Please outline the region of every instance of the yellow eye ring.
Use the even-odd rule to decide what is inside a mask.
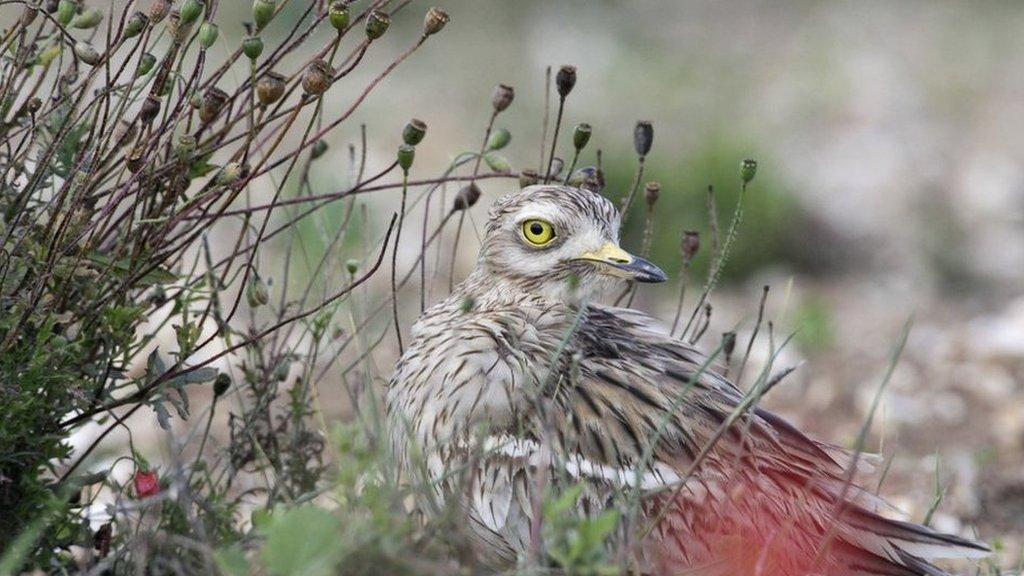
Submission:
[[[553,241],[556,235],[553,227],[549,222],[538,219],[531,219],[523,222],[522,227],[522,234],[525,240],[530,244],[537,247],[541,247],[546,245]]]

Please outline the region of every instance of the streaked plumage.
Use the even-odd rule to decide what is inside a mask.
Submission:
[[[921,558],[982,555],[984,546],[908,523],[885,519],[876,513],[884,503],[856,486],[844,487],[850,455],[835,447],[811,440],[779,417],[759,408],[738,419],[688,478],[683,476],[744,396],[712,366],[703,370],[707,357],[663,332],[652,319],[637,311],[594,304],[593,298],[628,277],[652,282],[665,278],[655,267],[618,249],[619,215],[611,203],[595,193],[561,186],[532,186],[502,198],[492,208],[477,268],[446,300],[427,310],[412,329],[412,340],[398,364],[386,397],[393,444],[410,470],[423,453],[428,473],[439,481],[438,496],[456,500],[466,515],[475,550],[486,565],[510,567],[529,550],[537,476],[586,484],[581,506],[589,513],[610,505],[616,492],[638,488],[644,494],[640,512],[646,522],[661,521],[635,549],[632,565],[651,574],[880,575],[944,574]],[[557,235],[549,245],[534,248],[524,237],[523,225],[537,219],[552,223]]]

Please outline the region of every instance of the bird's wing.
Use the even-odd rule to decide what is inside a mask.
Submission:
[[[570,384],[559,387],[553,399],[566,416],[554,421],[558,442],[565,450],[566,469],[581,477],[601,479],[634,479],[622,483],[649,491],[660,481],[673,492],[679,531],[745,531],[763,539],[766,534],[790,530],[794,547],[816,549],[821,538],[837,541],[829,556],[848,565],[858,559],[864,565],[893,567],[889,572],[879,569],[866,574],[928,573],[919,557],[976,557],[987,553],[985,546],[906,522],[887,519],[877,514],[880,500],[851,483],[846,470],[852,459],[841,448],[813,441],[782,418],[754,405],[743,411],[744,397],[702,353],[658,331],[648,317],[634,311],[593,306],[574,336],[572,355],[568,367]],[[686,554],[699,544],[680,544]]]

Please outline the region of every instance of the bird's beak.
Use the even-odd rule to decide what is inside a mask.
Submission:
[[[600,268],[602,272],[610,275],[640,282],[651,283],[664,282],[667,278],[666,274],[659,268],[646,260],[628,253],[612,242],[608,242],[596,251],[587,252],[579,256],[578,259],[601,264]]]

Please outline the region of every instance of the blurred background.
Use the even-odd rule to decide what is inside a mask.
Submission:
[[[673,281],[641,290],[635,305],[671,322],[678,291],[681,232],[697,229],[708,246],[707,185],[714,185],[723,229],[733,211],[741,159],[757,158],[760,169],[748,192],[744,218],[703,345],[714,349],[724,331],[737,330],[742,351],[752,330],[763,285],[771,286],[765,311],[776,341],[796,334],[777,364],[800,367],[764,401],[817,437],[850,446],[860,430],[903,323],[913,318],[911,337],[872,426],[868,447],[885,457],[883,494],[919,521],[942,494],[932,525],[954,533],[971,526],[1003,548],[1001,562],[1010,568],[1020,562],[1024,527],[1024,34],[1024,4],[1016,2],[722,2],[562,0],[442,0],[452,19],[446,30],[392,74],[348,123],[328,137],[330,161],[315,163],[311,177],[322,189],[341,190],[350,179],[349,145],[359,141],[359,122],[368,125],[367,174],[390,164],[408,118],[419,117],[430,126],[411,173],[414,178],[436,177],[460,151],[478,150],[491,109],[491,93],[499,82],[515,86],[516,101],[496,122],[513,133],[505,155],[515,170],[539,165],[546,66],[576,65],[579,79],[567,105],[558,155],[568,157],[572,126],[579,121],[593,124],[594,134],[580,165],[595,164],[595,150],[602,149],[608,195],[617,198],[628,189],[637,166],[631,135],[636,120],[651,120],[656,134],[643,179],[661,182],[661,199],[655,209],[652,259],[671,273]],[[415,37],[425,5],[418,2],[366,56],[373,63],[361,67],[324,101],[339,112]],[[513,180],[481,180],[484,197],[467,218],[455,262],[456,282],[472,268],[489,202],[517,186]],[[366,226],[354,228],[352,242],[380,236],[399,199],[398,189],[366,196]],[[345,213],[340,202],[306,223],[311,245]],[[413,212],[399,266],[410,267],[419,251],[421,212]],[[343,418],[348,405],[336,387],[319,392],[327,418]],[[644,218],[636,211],[622,244],[637,251]],[[405,290],[403,329],[418,315],[418,289]],[[390,334],[375,359],[383,375],[395,357]],[[427,305],[447,290],[447,264],[441,263]],[[695,264],[690,293],[698,292],[707,268],[705,248]],[[223,21],[242,20],[249,4],[222,3]],[[270,267],[283,254],[272,245],[259,256]],[[752,350],[755,366],[768,356],[764,337]],[[306,4],[292,1],[284,17],[297,18]],[[343,277],[341,255],[326,280]],[[241,38],[243,31],[222,29],[222,38]]]
[[[428,139],[418,152],[416,173],[446,165],[453,151],[479,147],[493,85],[504,82],[517,88],[516,102],[497,122],[514,132],[507,155],[515,168],[538,166],[545,66],[577,65],[580,77],[568,103],[564,135],[577,121],[593,124],[594,134],[583,164],[594,164],[594,149],[602,148],[610,197],[627,191],[636,167],[631,128],[638,119],[652,120],[656,136],[643,178],[663,184],[654,216],[654,260],[678,277],[682,230],[699,230],[707,246],[706,186],[715,185],[724,228],[737,195],[739,162],[747,157],[760,160],[741,228],[704,346],[716,347],[723,331],[739,328],[739,349],[747,343],[763,285],[771,285],[765,316],[774,321],[777,340],[796,331],[780,363],[802,366],[765,401],[819,437],[850,446],[864,421],[902,323],[914,319],[909,342],[874,423],[869,445],[883,454],[889,469],[881,491],[920,521],[938,491],[946,494],[931,523],[955,532],[972,523],[986,536],[1007,535],[1006,566],[1017,565],[1024,526],[1024,34],[1024,5],[1013,2],[825,2],[539,1],[489,2],[446,0],[452,20],[446,37],[415,58],[363,112],[366,123],[395,140],[377,139],[379,163],[388,161],[406,116],[417,116],[431,125]],[[670,322],[678,287],[672,283],[642,289],[638,304]],[[460,248],[456,279],[467,273],[475,260],[476,236],[467,233]],[[640,244],[643,210],[636,210],[623,245],[636,251]],[[485,204],[515,185],[483,182]],[[753,351],[756,360],[768,353],[765,341]],[[486,216],[480,207],[473,213],[478,229]],[[398,18],[398,26],[416,27],[417,21]],[[570,155],[565,136],[558,155]],[[697,261],[698,284],[707,265]]]

